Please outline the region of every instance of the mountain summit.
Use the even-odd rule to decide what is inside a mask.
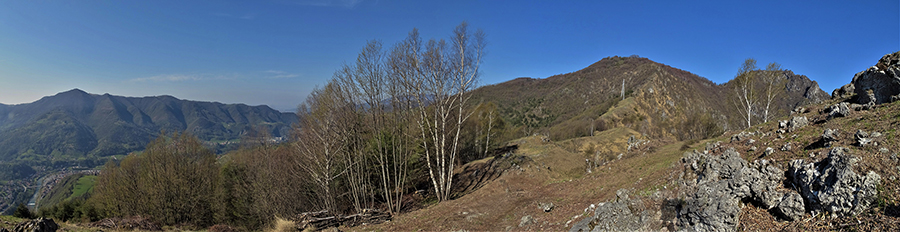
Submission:
[[[47,157],[53,160],[65,160],[88,156],[97,157],[126,154],[133,151],[142,150],[147,143],[162,131],[177,131],[190,133],[205,141],[220,142],[236,140],[249,131],[263,128],[274,137],[286,136],[292,123],[297,120],[295,114],[279,112],[266,106],[250,106],[243,104],[225,104],[214,102],[203,102],[182,100],[169,96],[141,97],[125,97],[106,94],[100,95],[90,94],[79,89],[73,89],[52,96],[48,96],[31,103],[0,106],[0,160],[24,159],[29,160],[42,160]]]
[[[536,133],[547,134],[555,140],[585,136],[597,131],[624,126],[652,137],[674,137],[680,139],[687,139],[713,136],[726,130],[743,128],[733,97],[732,82],[718,84],[689,72],[637,56],[605,58],[579,71],[552,76],[545,79],[519,78],[507,82],[483,87],[473,92],[473,99],[496,102],[503,117],[521,132],[518,136]],[[829,95],[820,89],[817,83],[804,76],[795,74],[785,69],[779,78],[784,82],[784,92],[773,104],[774,117],[786,115],[797,106],[829,99]]]

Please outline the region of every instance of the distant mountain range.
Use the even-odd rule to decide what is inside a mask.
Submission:
[[[743,129],[746,125],[742,124],[740,112],[736,107],[730,82],[718,84],[689,72],[658,63],[646,58],[634,57],[611,57],[605,58],[581,70],[542,79],[520,78],[498,84],[481,87],[473,92],[473,102],[495,102],[502,117],[513,126],[520,130],[510,138],[538,133],[550,135],[552,139],[559,140],[589,135],[592,127],[596,132],[608,128],[627,127],[654,138],[669,137],[684,139],[707,137],[725,130]],[[782,88],[786,91],[773,102],[771,111],[775,118],[789,114],[795,107],[828,99],[829,95],[820,89],[817,83],[804,76],[785,70],[780,77],[786,82]],[[762,82],[757,82],[758,89],[762,89]],[[754,119],[754,124],[762,120],[758,117]]]
[[[29,103],[14,105],[0,105],[0,161],[25,160],[65,160],[126,154],[130,152],[142,150],[147,143],[162,132],[188,132],[205,141],[216,144],[236,141],[244,134],[251,130],[266,129],[274,138],[287,136],[292,124],[298,120],[294,113],[283,113],[266,106],[250,106],[242,104],[228,104],[182,100],[171,96],[135,97],[90,94],[78,89],[73,89]]]

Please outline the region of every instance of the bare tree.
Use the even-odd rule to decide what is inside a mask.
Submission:
[[[746,122],[748,128],[752,126],[751,122],[753,115],[753,110],[758,100],[758,95],[754,90],[755,80],[756,60],[748,57],[744,62],[737,74],[734,81],[734,88],[736,96],[735,100],[737,105],[741,111],[741,114]]]
[[[771,105],[775,99],[783,94],[785,90],[784,86],[787,79],[783,78],[784,74],[780,64],[773,62],[768,64],[762,76],[765,87],[765,107],[763,111],[763,120],[765,124],[770,118],[769,110]]]
[[[406,85],[415,98],[419,114],[417,121],[422,137],[422,145],[425,149],[425,156],[430,178],[434,186],[435,193],[439,201],[450,199],[452,183],[452,173],[459,149],[460,131],[464,123],[471,115],[465,108],[471,95],[465,94],[475,88],[479,75],[479,69],[484,52],[485,43],[483,31],[478,30],[473,34],[468,31],[468,25],[464,22],[458,26],[454,31],[449,44],[443,40],[430,40],[426,45],[420,59],[414,59],[419,70],[418,74],[408,80]]]
[[[345,151],[347,138],[339,120],[344,118],[346,99],[341,98],[339,85],[330,83],[323,88],[314,90],[307,99],[306,103],[298,107],[298,115],[300,119],[300,125],[295,145],[299,158],[296,163],[304,173],[297,173],[297,175],[308,175],[316,185],[321,204],[320,208],[327,210],[332,213],[337,213],[337,195],[335,190],[336,180],[348,171],[347,164],[341,164],[341,158]]]

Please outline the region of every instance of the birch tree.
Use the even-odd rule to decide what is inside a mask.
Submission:
[[[452,179],[454,164],[459,152],[460,134],[463,124],[471,115],[465,108],[471,95],[465,93],[473,90],[476,86],[479,75],[479,69],[484,53],[485,42],[483,32],[479,30],[473,33],[468,30],[468,24],[464,22],[455,28],[448,44],[445,40],[429,40],[426,44],[423,53],[408,61],[417,63],[409,66],[418,68],[418,73],[407,81],[406,85],[416,100],[419,116],[416,122],[419,128],[426,159],[429,176],[433,183],[435,194],[440,202],[451,198]],[[417,37],[412,39],[414,41],[418,41]]]
[[[780,64],[773,62],[768,64],[762,76],[765,87],[764,98],[765,96],[765,104],[763,112],[763,120],[765,124],[770,118],[769,110],[772,104],[776,98],[781,96],[785,91],[785,83],[787,80],[786,78],[782,78],[784,74]]]
[[[741,115],[746,122],[747,128],[753,125],[751,123],[753,116],[753,111],[758,99],[758,95],[755,91],[754,88],[756,76],[756,60],[748,57],[744,62],[737,74],[734,81],[735,99],[736,104],[741,111]]]

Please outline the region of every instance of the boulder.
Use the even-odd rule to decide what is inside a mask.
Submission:
[[[832,93],[832,99],[843,98],[847,98],[851,97],[854,93],[855,89],[855,87],[853,83],[849,83],[839,88],[834,90]]]
[[[862,147],[863,147],[867,146],[871,144],[878,147],[878,143],[874,141],[877,138],[881,136],[881,134],[877,132],[868,133],[862,130],[858,130],[855,134],[856,141],[855,145]]]
[[[24,221],[18,224],[13,230],[15,232],[54,232],[60,228],[52,219],[46,218],[38,218],[32,220]]]
[[[837,104],[836,104],[829,107],[825,109],[825,112],[828,113],[828,119],[830,119],[840,117],[844,117],[849,116],[850,112],[850,108],[848,103],[846,102],[842,102]]]
[[[836,129],[828,129],[824,130],[820,140],[823,146],[826,147],[830,147],[832,142],[838,141],[838,130]]]
[[[779,204],[775,208],[776,214],[786,220],[795,221],[801,219],[805,212],[805,205],[803,199],[801,195],[795,192],[787,192],[783,197]]]
[[[854,91],[858,97],[858,103],[863,104],[879,104],[892,102],[900,98],[900,51],[885,55],[881,58],[876,65],[856,74],[851,82],[854,87]]]
[[[877,186],[880,182],[880,176],[871,171],[864,176],[856,174],[853,169],[858,159],[849,154],[849,149],[841,147],[834,147],[826,158],[818,162],[812,163],[801,160],[791,161],[788,173],[792,183],[799,188],[802,197],[810,204],[809,208],[814,211],[831,213],[835,216],[856,215],[869,208],[875,201],[877,194]]]
[[[610,202],[599,203],[594,211],[592,215],[576,223],[569,231],[571,232],[582,231],[643,231],[654,230],[649,227],[653,224],[660,224],[650,221],[654,220],[650,215],[656,214],[650,209],[646,209],[642,200],[638,199],[633,199],[628,196],[627,190],[621,189],[616,192],[617,198]]]
[[[530,215],[525,215],[527,216],[523,216],[520,220],[519,227],[525,227],[530,225],[534,223],[534,220],[532,216]]]
[[[787,128],[789,132],[793,132],[799,129],[808,125],[809,123],[808,119],[804,116],[796,116],[791,118],[791,120],[787,121],[786,130]]]

